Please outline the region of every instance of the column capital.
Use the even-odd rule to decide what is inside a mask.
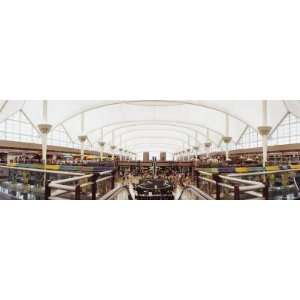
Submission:
[[[100,147],[104,147],[105,146],[105,142],[103,141],[99,141],[98,144]]]
[[[261,126],[257,127],[258,131],[261,136],[265,136],[269,135],[270,131],[271,133],[272,127],[270,126]]]
[[[85,135],[82,135],[78,136],[79,141],[82,143],[83,143],[87,140],[87,136]]]
[[[229,144],[231,142],[232,138],[233,137],[227,136],[223,136],[222,138],[224,143],[227,144]]]
[[[43,124],[39,124],[37,125],[39,129],[42,134],[48,134],[50,131],[52,127],[52,125],[47,123],[41,123]]]

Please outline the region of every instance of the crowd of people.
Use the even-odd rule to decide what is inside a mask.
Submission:
[[[189,185],[191,185],[193,180],[191,174],[182,172],[177,172],[173,170],[160,170],[157,174],[157,179],[161,180],[162,181],[166,181],[171,184],[174,188],[175,191],[177,187],[183,187]],[[148,179],[153,177],[153,173],[148,169],[144,170],[139,171],[141,172],[133,172],[129,170],[124,170],[120,171],[119,178],[121,184],[124,185],[135,185]]]

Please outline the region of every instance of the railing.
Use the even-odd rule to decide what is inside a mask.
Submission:
[[[214,174],[198,170],[196,177],[196,186],[206,193],[212,196],[213,195],[216,200],[225,199],[232,199],[236,200],[243,199],[251,199],[250,196],[255,199],[268,199],[268,186],[267,182],[262,183],[257,181],[247,180],[216,174]]]
[[[0,198],[17,199],[83,199],[95,199],[105,194],[110,190],[114,188],[115,178],[115,171],[113,170],[88,174],[81,173],[55,170],[39,169],[30,168],[5,165],[0,165]]]
[[[115,171],[104,171],[106,172],[95,173],[81,176],[77,176],[70,178],[46,182],[45,191],[45,200],[55,200],[62,199],[61,196],[66,197],[63,199],[71,199],[80,200],[82,195],[84,194],[84,199],[89,199],[93,200],[97,199],[97,196],[103,194],[107,193],[108,188],[110,190],[114,188],[115,180]],[[101,183],[108,183],[109,186],[105,186],[105,190],[101,190]]]
[[[123,185],[125,186],[121,186],[117,187],[110,191],[100,198],[100,200],[133,200],[133,196],[131,194],[129,189],[127,185]]]
[[[179,197],[178,196],[178,200],[213,200],[213,198],[208,194],[202,191],[194,186],[190,185],[184,187]]]
[[[251,176],[262,175],[279,174],[295,172],[300,172],[300,169],[285,169],[283,170],[265,171],[260,172],[242,173],[234,173],[228,174],[228,176],[233,177],[240,177]]]
[[[266,191],[267,185],[261,182],[256,181],[244,180],[245,179],[232,178],[228,176],[218,175],[218,177],[216,177],[218,181],[218,185],[222,188],[223,186],[223,193],[225,194],[227,188],[229,192],[234,195],[234,200],[236,200],[243,199],[242,194],[242,193],[246,194],[245,200],[249,198],[249,196],[254,197],[254,199],[268,199]],[[221,196],[222,190],[219,189],[219,194],[217,195],[217,199],[221,199]],[[232,183],[232,185],[229,184]]]
[[[30,199],[35,200],[40,199],[44,199],[44,193],[45,183],[50,179],[59,179],[69,177],[79,176],[83,176],[84,174],[75,172],[52,170],[39,169],[6,165],[0,163],[0,194],[1,198],[16,199]]]
[[[268,171],[263,171],[248,173],[236,173],[228,174],[228,177],[235,178],[235,179],[243,177],[250,178],[259,178],[260,180],[265,182],[266,188],[265,195],[266,193],[266,199],[299,199],[300,185],[300,169],[295,168],[293,169],[288,169]]]
[[[29,168],[21,167],[17,167],[1,164],[0,163],[0,168],[5,169],[11,170],[24,171],[40,173],[49,174],[67,175],[73,176],[84,175],[83,173],[71,172],[54,170],[40,169]]]

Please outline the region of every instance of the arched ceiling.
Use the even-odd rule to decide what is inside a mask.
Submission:
[[[261,125],[262,114],[261,101],[209,101],[201,100],[197,101],[159,100],[152,100],[100,101],[48,101],[48,122],[55,127],[63,124],[73,140],[77,140],[78,135],[83,133],[88,135],[90,141],[95,144],[101,137],[103,132],[103,138],[107,143],[111,143],[113,131],[115,136],[115,143],[118,144],[118,139],[123,135],[132,137],[132,138],[142,136],[142,130],[153,133],[152,137],[158,135],[183,138],[189,135],[194,137],[196,131],[200,142],[205,141],[208,128],[211,141],[216,144],[220,143],[222,137],[225,133],[225,115],[229,115],[229,134],[233,139],[233,141],[237,141],[247,126],[256,128]],[[0,100],[0,122],[21,108],[34,124],[42,123],[42,101],[34,101],[26,100],[22,101]],[[268,101],[268,124],[274,128],[282,119],[286,113],[291,112],[300,118],[300,101]],[[81,117],[84,113],[85,122],[83,132],[81,126]],[[140,128],[140,130],[132,130],[132,127],[136,129]]]
[[[182,126],[178,126],[166,124],[161,125],[157,124],[154,125],[150,124],[130,124],[132,125],[127,125],[121,128],[119,126],[119,130],[114,129],[109,131],[103,135],[103,140],[105,140],[110,144],[114,144],[123,145],[125,142],[125,140],[131,137],[135,137],[139,133],[145,136],[151,135],[154,132],[161,135],[176,136],[180,138],[185,140],[186,147],[190,147],[194,145],[204,144],[207,140],[211,141],[210,137],[208,138],[201,131],[197,131],[189,127]],[[114,137],[114,142],[112,141]]]

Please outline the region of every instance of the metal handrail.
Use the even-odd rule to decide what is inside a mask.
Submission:
[[[213,174],[211,173],[199,170],[197,170],[198,173],[212,177]]]
[[[244,180],[245,179],[234,178],[227,176],[219,175],[219,177],[226,180],[235,182],[240,183],[251,185],[261,185],[261,188],[265,187],[264,186],[264,184],[260,182],[256,181]]]
[[[128,194],[130,197],[131,199],[132,197],[132,196],[129,189],[127,185],[122,185],[124,186],[120,186],[115,188],[104,195],[99,199],[102,200],[112,200],[113,196],[115,196],[115,195],[120,193],[121,191],[126,190]]]
[[[110,179],[114,177],[112,176],[107,176],[102,178],[101,178],[97,180],[96,179],[96,183],[97,183]]]
[[[52,174],[69,175],[73,176],[84,175],[84,173],[70,172],[54,170],[38,169],[29,168],[21,167],[16,167],[4,165],[0,164],[0,168],[11,169],[25,171],[34,172],[43,173]]]
[[[190,190],[199,197],[203,198],[203,200],[214,200],[211,196],[205,193],[199,189],[192,185],[188,185],[184,187],[181,193],[178,198],[178,200],[181,200],[183,193],[187,191],[188,190]]]
[[[262,183],[258,183],[260,184],[245,186],[241,186],[239,187],[240,191],[251,191],[264,188],[266,186]]]
[[[55,185],[59,185],[63,183],[67,183],[76,181],[92,177],[94,175],[92,174],[87,174],[89,175],[78,176],[65,179],[61,179],[53,181],[49,184],[49,187],[55,187]]]
[[[220,182],[219,181],[218,185],[223,187],[226,188],[233,190],[234,188],[234,186],[224,183]]]
[[[284,170],[267,171],[259,172],[241,173],[234,173],[228,174],[228,176],[233,177],[241,177],[245,176],[260,175],[264,175],[280,173],[297,172],[299,172],[300,170],[300,169],[286,169]]]
[[[217,188],[220,187],[226,188],[232,191],[234,191],[234,195],[235,199],[241,198],[240,197],[240,192],[243,192],[250,195],[258,197],[262,197],[262,194],[261,194],[254,192],[254,191],[267,188],[266,184],[256,181],[252,181],[239,178],[237,178],[230,176],[220,175],[216,174],[216,178],[214,178],[212,173],[210,173],[203,171],[198,170],[199,174],[211,177],[213,177],[213,179],[208,178],[203,176],[198,176],[197,183],[199,179],[214,184]],[[218,200],[220,194],[220,190],[219,190],[215,193],[217,193],[217,198]],[[220,179],[222,180],[218,180],[218,178]]]
[[[216,181],[215,180],[200,176],[198,178],[202,179],[202,180],[212,183],[214,183],[215,185]]]
[[[54,181],[52,181],[49,185],[49,187],[54,187],[54,188],[59,184],[72,182],[77,181],[84,179],[90,178],[95,175],[93,174],[86,174],[88,175],[78,176],[74,177],[65,179],[61,179]],[[113,172],[111,171],[103,171],[105,172],[95,173],[101,176],[103,175],[110,174]],[[107,179],[112,178],[112,176],[108,176],[108,177],[101,178],[95,182],[99,182]],[[91,183],[93,182],[83,184],[79,185],[82,187],[93,184]]]
[[[109,174],[113,174],[112,170],[108,171],[101,172],[89,174],[81,176],[76,176],[71,178],[55,180],[56,181],[49,182],[49,184],[46,183],[45,198],[52,198],[51,191],[52,188],[67,191],[75,192],[75,199],[80,199],[80,197],[81,189],[85,187],[91,186],[91,189],[92,199],[96,199],[97,189],[97,183],[110,179],[112,179],[112,186],[114,183],[114,177],[113,175],[102,177],[99,179],[96,177],[101,176]],[[86,182],[80,184],[80,180],[87,179],[91,179],[89,178],[93,179]],[[65,183],[76,183],[73,185],[68,185]]]
[[[262,193],[258,193],[253,191],[246,191],[245,193],[249,195],[254,196],[258,198],[263,198],[263,194]]]
[[[67,191],[75,191],[75,186],[72,186],[60,184],[54,184],[50,183],[49,186],[50,188],[54,188]]]
[[[234,178],[227,176],[220,175],[218,176],[222,179],[239,183],[248,184],[248,186],[241,186],[240,189],[242,191],[259,189],[260,188],[264,188],[265,186],[263,183],[255,181],[246,180],[242,179]],[[215,184],[217,184],[217,183],[216,181],[211,179],[199,176],[199,178],[205,181]],[[218,183],[220,186],[226,187],[227,188],[234,189],[234,186],[229,185],[224,183]]]
[[[109,179],[113,178],[113,176],[108,176],[101,178],[95,181],[97,183],[108,180]],[[83,187],[84,187],[92,185],[94,182],[90,181],[82,184],[80,184],[81,189]]]

